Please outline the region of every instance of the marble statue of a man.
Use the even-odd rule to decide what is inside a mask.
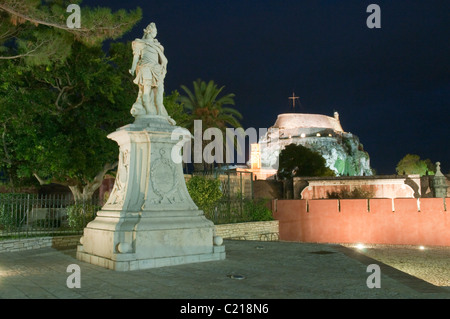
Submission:
[[[156,25],[152,22],[143,30],[144,34],[142,39],[137,39],[132,42],[133,56],[132,68],[129,71],[132,75],[137,74],[133,82],[139,86],[138,97],[131,110],[132,116],[149,115],[169,116],[163,104],[164,80],[167,70],[167,65],[168,61],[164,54],[164,48],[156,38],[157,32]]]

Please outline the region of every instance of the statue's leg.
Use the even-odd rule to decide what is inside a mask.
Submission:
[[[161,82],[157,88],[156,97],[156,103],[158,114],[158,115],[167,116],[168,116],[168,114],[163,104],[163,100],[164,86]]]
[[[137,98],[135,103],[141,104],[142,106],[142,89],[140,86]]]
[[[133,105],[131,110],[130,111],[131,114],[136,117],[136,116],[145,115],[146,113],[145,108],[144,110],[142,99],[142,94],[143,88],[140,84],[139,89],[139,91],[138,96],[135,103]]]
[[[150,85],[146,85],[144,86],[143,95],[143,100],[144,106],[146,110],[147,114],[151,115],[155,115],[157,113],[156,110],[153,100],[153,93]]]

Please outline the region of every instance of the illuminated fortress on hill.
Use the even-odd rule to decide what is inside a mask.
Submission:
[[[287,113],[278,115],[278,117],[273,127],[278,128],[287,134],[289,133],[293,133],[292,137],[303,134],[309,134],[319,132],[326,129],[334,131],[340,133],[344,133],[341,125],[339,119],[339,115],[336,111],[333,118],[325,115],[317,114],[295,113]]]
[[[345,132],[340,124],[339,115],[336,111],[333,117],[319,114],[291,113],[280,114],[273,126],[269,128],[266,134],[260,138],[258,144],[252,145],[252,149],[250,161],[250,169],[260,179],[273,178],[278,166],[278,158],[281,151],[286,145],[293,144],[302,145],[322,155],[326,161],[326,166],[333,170],[337,176],[368,176],[372,175],[372,170],[370,167],[370,159],[368,153],[364,151],[363,146],[359,141],[358,137],[349,132]]]

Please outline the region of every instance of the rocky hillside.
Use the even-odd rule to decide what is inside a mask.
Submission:
[[[279,134],[278,130],[269,130],[267,134],[261,138],[260,142],[261,152],[261,163],[263,167],[272,168],[277,168],[279,154],[285,145],[293,143],[300,144],[313,150],[319,153],[325,158],[327,166],[335,172],[337,176],[369,176],[374,175],[370,166],[370,161],[369,154],[363,150],[363,146],[360,142],[358,137],[350,133],[332,134],[325,132],[308,136],[283,138],[283,133]]]

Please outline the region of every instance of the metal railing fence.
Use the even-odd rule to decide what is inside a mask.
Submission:
[[[213,172],[195,172],[190,176],[205,176],[203,177],[218,179],[220,182],[220,188],[223,194],[222,198],[215,203],[212,208],[204,211],[205,216],[216,224],[234,223],[243,222],[255,221],[255,210],[260,210],[264,204],[259,201],[254,201],[253,177],[254,177],[252,172],[234,171],[228,171],[219,173]]]
[[[70,194],[56,195],[21,194],[8,193],[6,194],[0,194],[0,239],[19,238],[41,236],[49,236],[75,234],[81,234],[83,229],[88,222],[94,218],[96,213],[101,207],[97,200],[76,202]]]
[[[223,198],[229,199],[244,198],[254,198],[253,189],[253,177],[254,177],[252,172],[234,171],[224,171],[222,172],[194,172],[189,176],[201,176],[213,178],[220,180],[221,185],[221,189],[223,193]],[[190,178],[188,176],[187,180]]]
[[[71,194],[48,195],[5,193],[0,193],[0,240],[4,239],[77,234],[82,234],[84,228],[89,221],[93,220],[103,205],[96,197],[88,201],[75,201]],[[255,210],[253,195],[253,174],[244,172],[230,172],[209,177],[219,179],[221,183],[222,198],[209,210],[204,212],[207,218],[217,224],[243,222],[255,220],[251,213]]]

